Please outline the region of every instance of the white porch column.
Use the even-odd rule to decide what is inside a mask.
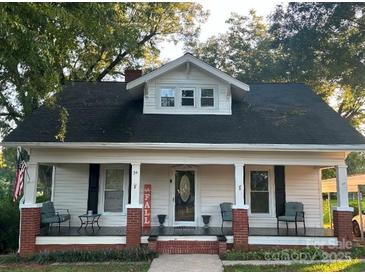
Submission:
[[[38,164],[36,163],[28,163],[28,168],[25,174],[24,183],[24,204],[30,205],[31,204],[35,204],[36,202],[37,185],[38,175]]]
[[[242,209],[247,209],[248,207],[249,206],[245,205],[244,198],[244,164],[242,163],[236,163],[235,165],[234,163],[235,169],[235,203],[233,207],[233,208]]]
[[[337,197],[337,206],[336,210],[339,211],[353,211],[353,207],[349,207],[348,198],[347,174],[347,166],[345,165],[343,166],[336,166],[336,177]]]
[[[128,206],[131,208],[141,208],[142,205],[140,203],[140,168],[141,164],[139,163],[132,163],[131,166],[132,166],[131,177],[131,204]]]

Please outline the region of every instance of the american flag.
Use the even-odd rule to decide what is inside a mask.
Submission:
[[[17,164],[16,174],[13,191],[13,201],[15,202],[20,196],[24,186],[24,179],[26,171],[27,166],[20,147],[18,147],[17,150]]]

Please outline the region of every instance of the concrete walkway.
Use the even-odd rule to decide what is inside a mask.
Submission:
[[[223,268],[222,263],[218,255],[197,254],[179,255],[162,254],[157,258],[153,260],[149,270],[149,272],[222,272]]]

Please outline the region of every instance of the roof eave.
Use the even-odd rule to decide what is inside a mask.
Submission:
[[[156,149],[156,150],[160,149],[166,150],[170,149],[177,150],[220,150],[243,151],[286,151],[309,152],[338,152],[361,151],[365,151],[365,144],[355,144],[351,145],[335,144],[330,145],[290,144],[219,144],[197,143],[114,143],[92,142],[4,142],[0,144],[5,147],[14,147],[21,146],[31,148],[50,148],[85,149]]]
[[[138,78],[126,84],[126,90],[130,90],[142,85],[146,82],[151,80],[169,71],[186,62],[190,62],[211,74],[219,78],[236,87],[249,92],[250,88],[249,85],[246,84],[219,70],[211,66],[190,54],[186,54],[182,56],[149,73]]]

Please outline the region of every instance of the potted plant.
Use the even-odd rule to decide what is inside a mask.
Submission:
[[[158,216],[158,220],[160,224],[161,228],[162,227],[165,221],[166,217],[166,215],[164,214],[158,214],[160,215],[156,215]]]
[[[204,227],[207,228],[210,221],[210,219],[211,215],[202,215],[203,223],[204,223]]]

